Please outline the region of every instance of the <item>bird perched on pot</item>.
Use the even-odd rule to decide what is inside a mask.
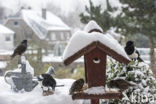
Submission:
[[[15,49],[12,55],[11,54],[11,59],[13,59],[16,55],[20,55],[20,56],[26,51],[27,47],[27,40],[23,40]]]
[[[130,58],[133,60],[138,60],[140,62],[145,62],[140,58],[140,54],[136,49],[133,41],[128,41],[126,44],[125,49],[124,47],[125,51],[129,57]]]
[[[77,79],[79,80],[74,81],[69,91],[70,96],[71,95],[75,93],[75,92],[79,92],[82,91],[84,83],[84,81],[81,77],[81,79]]]
[[[39,82],[39,84],[40,84],[43,91],[43,92],[46,91],[47,90],[48,92],[51,88],[54,92],[55,90],[56,84],[56,80],[51,76],[55,74],[54,71],[54,69],[51,65],[48,69],[48,71],[44,74],[40,74],[42,75],[37,76],[37,78]],[[45,89],[46,87],[46,90]]]
[[[120,92],[122,92],[129,88],[130,87],[137,86],[135,84],[131,84],[131,83],[122,79],[114,79],[116,80],[112,80],[108,83],[108,87],[111,88],[118,88]]]

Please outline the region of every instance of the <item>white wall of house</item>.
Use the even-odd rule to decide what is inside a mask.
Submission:
[[[0,24],[0,50],[12,50],[14,47],[14,32],[10,29]]]
[[[13,36],[14,38],[14,34],[12,33],[0,33],[0,50],[12,50],[14,47],[14,43],[13,38],[14,40]]]

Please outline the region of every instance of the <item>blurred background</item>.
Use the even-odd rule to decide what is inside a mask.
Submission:
[[[13,49],[24,39],[28,39],[28,49],[25,54],[30,63],[35,70],[36,75],[43,73],[52,65],[55,69],[57,78],[72,78],[76,79],[84,76],[84,72],[83,57],[77,60],[69,66],[64,66],[62,58],[63,53],[65,48],[74,32],[79,30],[83,30],[84,26],[91,20],[94,20],[101,26],[105,33],[109,33],[110,34],[121,43],[123,47],[128,40],[133,40],[143,59],[146,63],[150,65],[153,72],[156,76],[156,59],[155,55],[156,53],[155,49],[156,45],[156,0],[132,0],[134,1],[126,0],[0,0],[0,75],[3,75],[5,71],[14,69],[17,67],[17,63],[18,57],[10,61],[10,56],[13,52]]]

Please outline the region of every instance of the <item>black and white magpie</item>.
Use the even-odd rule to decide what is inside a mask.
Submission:
[[[47,71],[46,74],[55,75],[54,67],[52,66],[50,66]]]
[[[37,78],[39,82],[39,84],[40,84],[43,91],[43,92],[48,90],[48,92],[51,88],[54,92],[55,90],[56,84],[56,80],[49,74],[42,74],[37,77]],[[48,89],[45,89],[46,88]]]
[[[138,50],[136,50],[135,46],[133,41],[128,41],[126,44],[125,49],[124,47],[125,51],[129,57],[130,59],[134,60],[138,60],[140,62],[144,62],[140,57],[140,52],[139,54]]]
[[[52,91],[55,91],[55,87],[61,87],[65,85],[56,85],[57,83],[55,79],[54,79],[52,75],[55,75],[54,67],[50,66],[45,74],[40,74],[42,75],[37,76],[37,78],[39,82],[39,84],[40,84],[43,91],[43,92],[50,91],[52,88]]]

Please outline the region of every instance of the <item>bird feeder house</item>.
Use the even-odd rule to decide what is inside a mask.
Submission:
[[[65,50],[64,55],[64,64],[67,65],[68,65],[74,61],[82,56],[84,56],[85,71],[85,75],[86,81],[88,85],[88,88],[94,87],[103,86],[105,87],[106,81],[106,70],[107,56],[109,56],[118,61],[125,64],[128,64],[130,61],[120,44],[112,37],[108,34],[102,34],[102,32],[98,32],[101,30],[95,31],[92,28],[91,32],[88,31],[88,33],[83,31],[77,32],[71,39],[68,45]],[[74,99],[91,99],[91,104],[99,104],[99,99],[121,99],[122,97],[122,93],[118,92],[107,92],[103,94],[95,94],[79,93],[73,94],[72,97]],[[80,45],[75,48],[74,46],[76,44]],[[69,52],[72,51],[71,53]]]

